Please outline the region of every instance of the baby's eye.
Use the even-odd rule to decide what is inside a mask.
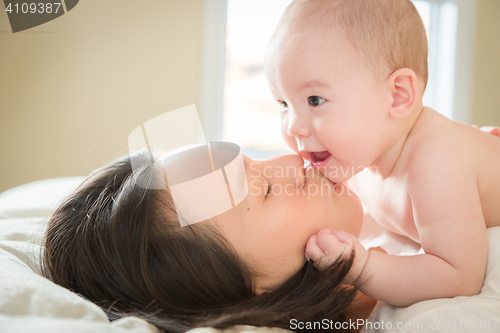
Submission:
[[[288,110],[288,106],[286,102],[284,101],[280,101],[281,103],[281,109],[279,110],[284,111]]]
[[[271,192],[271,185],[272,184],[268,183],[268,186],[265,197],[267,197]]]
[[[325,100],[324,98],[317,96],[310,96],[309,98],[308,96],[308,101],[309,105],[313,106],[317,106],[323,103]]]

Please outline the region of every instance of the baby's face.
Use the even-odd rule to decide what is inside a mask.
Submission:
[[[385,92],[383,83],[377,83],[371,70],[359,59],[351,44],[340,35],[325,34],[318,31],[309,32],[305,30],[299,33],[288,33],[274,38],[267,51],[265,61],[265,70],[271,92],[275,100],[280,104],[282,136],[288,145],[297,153],[314,165],[333,182],[341,183],[346,181],[365,167],[371,165],[387,146],[388,139],[386,127],[389,115],[390,95]]]

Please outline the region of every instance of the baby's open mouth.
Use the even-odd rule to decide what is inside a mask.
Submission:
[[[314,164],[326,160],[330,154],[328,151],[323,151],[319,152],[311,152],[310,154],[311,164]]]
[[[328,151],[322,151],[320,152],[310,152],[309,155],[310,155],[311,167],[317,170],[321,170],[322,169],[327,168],[332,156]]]
[[[310,164],[306,164],[304,167],[304,172],[305,176],[307,172],[307,169],[311,168],[314,169],[318,169],[326,167],[330,159],[331,155],[328,151],[322,151],[320,152],[309,152],[309,158]],[[335,188],[339,184],[332,181],[326,177],[326,175],[319,173],[320,177],[331,183]]]

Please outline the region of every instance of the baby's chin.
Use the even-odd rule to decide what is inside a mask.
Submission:
[[[318,171],[330,181],[338,184],[345,183],[356,175],[360,171],[364,169],[363,167],[356,167],[352,164],[342,163],[333,156],[326,151],[318,153],[312,153],[310,166]],[[324,155],[328,153],[327,157]]]
[[[347,183],[347,181],[351,179],[351,178],[355,175],[350,172],[342,173],[342,172],[339,167],[334,166],[330,166],[330,167],[323,168],[318,171],[323,175],[331,182],[338,184]]]

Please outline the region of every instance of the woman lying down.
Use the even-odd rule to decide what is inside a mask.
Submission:
[[[137,185],[137,179],[155,178],[157,170],[151,167],[150,156],[145,150],[130,156],[124,156],[93,172],[65,202],[52,215],[45,237],[43,274],[58,284],[79,294],[100,306],[112,320],[128,316],[139,316],[166,332],[183,332],[198,327],[224,328],[238,324],[293,329],[292,321],[315,322],[328,318],[333,328],[345,327],[342,323],[368,318],[377,301],[356,290],[364,281],[348,281],[346,277],[356,258],[354,252],[344,254],[328,267],[318,270],[311,260],[307,261],[304,255],[305,245],[309,238],[323,229],[339,229],[359,237],[363,219],[363,209],[357,196],[344,184],[333,184],[313,168],[304,168],[304,161],[298,155],[285,155],[263,161],[256,161],[244,156],[248,193],[243,201],[225,212],[207,220],[181,227],[170,191],[149,189]],[[143,167],[131,168],[139,163]]]

